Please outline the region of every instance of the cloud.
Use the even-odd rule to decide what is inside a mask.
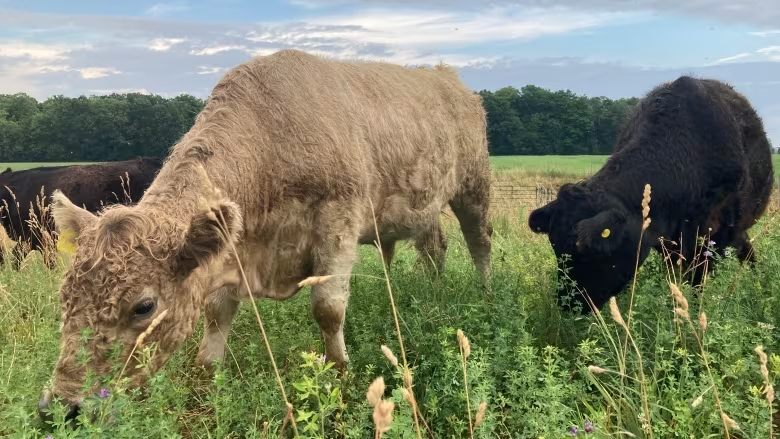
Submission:
[[[121,89],[93,89],[87,90],[91,93],[100,95],[117,94],[121,94],[138,93],[147,95],[151,94],[147,89],[143,88],[125,88]]]
[[[80,73],[82,78],[87,79],[93,79],[105,77],[114,74],[120,74],[121,72],[113,68],[99,67],[85,67],[87,68],[73,69]]]
[[[224,72],[227,68],[221,67],[220,67],[198,66],[199,71],[195,73],[197,73],[201,75],[209,75],[216,74]]]
[[[749,52],[744,52],[736,55],[723,58],[717,60],[712,64],[719,64],[738,60],[746,58],[753,56],[753,54]]]
[[[10,41],[6,42],[0,42],[0,57],[19,58],[38,60],[47,62],[65,59],[67,52],[77,46],[70,46],[59,44],[49,44],[33,43],[21,41]]]
[[[423,11],[411,10],[406,12],[387,9],[365,10],[355,14],[340,16],[328,16],[310,19],[308,23],[324,26],[328,25],[332,28],[307,29],[306,37],[310,39],[324,38],[329,39],[349,40],[397,46],[422,48],[441,47],[496,41],[525,40],[551,35],[559,35],[640,18],[635,14],[604,12],[585,12],[564,8],[502,8],[486,9],[480,12],[464,11]],[[285,36],[289,43],[293,35]]]
[[[576,8],[585,11],[599,10],[616,12],[639,11],[648,11],[718,20],[725,23],[747,23],[775,28],[780,20],[780,8],[775,0],[743,0],[736,2],[725,0],[694,0],[690,1],[670,0],[649,0],[637,1],[615,0],[485,0],[477,3],[472,0],[304,0],[308,7],[340,5],[386,5],[390,3],[397,5],[430,6],[446,8],[467,8],[476,10],[493,7],[519,6],[524,7],[554,7],[558,6]],[[292,1],[300,4],[298,0]]]
[[[764,56],[771,61],[780,62],[780,46],[772,46],[768,47],[762,48],[756,52]]]
[[[174,45],[182,43],[187,40],[183,38],[157,38],[152,40],[149,46],[149,50],[160,51],[166,51],[172,48]]]
[[[168,15],[175,12],[180,12],[190,9],[186,4],[179,2],[176,3],[159,3],[155,4],[149,8],[145,11],[146,15],[154,17],[160,17]]]
[[[760,31],[750,32],[751,35],[754,35],[762,37],[768,37],[778,35],[780,35],[780,29],[772,29],[774,30]]]
[[[232,51],[249,52],[249,48],[243,45],[219,45],[217,46],[207,47],[199,49],[192,49],[189,53],[196,56],[212,55],[228,51]]]
[[[735,55],[719,59],[710,65],[720,64],[748,58],[752,58],[756,61],[761,61],[780,62],[780,46],[768,46],[757,50],[754,52],[745,52]]]

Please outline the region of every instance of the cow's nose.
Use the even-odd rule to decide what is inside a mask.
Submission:
[[[47,424],[53,420],[52,414],[48,412],[52,401],[52,393],[48,390],[44,390],[41,398],[38,404],[38,413],[42,421]]]
[[[45,390],[38,404],[38,412],[41,419],[48,427],[48,423],[53,422],[53,416],[50,412],[53,396],[49,390]],[[66,407],[65,423],[71,423],[75,420],[79,413],[79,406],[76,404],[68,403]]]

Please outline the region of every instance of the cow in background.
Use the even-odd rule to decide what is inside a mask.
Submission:
[[[22,261],[30,251],[41,250],[48,237],[52,239],[51,244],[57,243],[52,234],[54,225],[50,215],[41,215],[41,205],[54,190],[59,190],[70,198],[76,205],[81,206],[91,212],[98,212],[103,206],[125,202],[135,202],[139,200],[152,181],[162,165],[162,159],[149,157],[140,157],[132,160],[84,165],[41,167],[17,171],[8,168],[0,174],[0,221],[8,237],[17,242],[13,252],[13,266],[18,270]],[[54,268],[54,259],[46,251],[42,251],[46,265],[50,268]],[[3,248],[0,252],[0,263],[7,252]],[[35,215],[31,217],[31,209]]]
[[[681,254],[685,261],[704,260],[713,250],[725,254],[726,247],[732,247],[741,261],[753,259],[752,248],[747,231],[765,213],[773,186],[774,176],[770,145],[761,120],[747,99],[728,85],[715,80],[683,76],[655,88],[644,97],[627,117],[619,132],[614,152],[602,168],[588,180],[562,185],[557,199],[531,213],[528,223],[532,231],[547,234],[557,258],[569,255],[570,261],[558,264],[561,270],[569,269],[568,276],[590,297],[597,308],[622,291],[633,277],[638,253],[640,265],[653,249],[662,251],[660,239],[665,238],[663,245],[674,254]],[[650,223],[639,242],[643,224],[643,192],[647,183],[651,186]],[[703,263],[694,268],[693,285],[699,285],[703,276]],[[591,306],[579,292],[575,297],[587,313]],[[697,238],[705,237],[711,248],[698,247]],[[561,288],[558,298],[560,303],[566,293]]]

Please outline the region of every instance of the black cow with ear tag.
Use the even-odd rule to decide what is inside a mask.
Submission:
[[[575,303],[579,302],[586,313],[591,306],[581,293],[586,293],[597,308],[601,308],[610,298],[619,294],[632,281],[637,262],[641,265],[653,249],[661,251],[661,237],[666,248],[681,254],[687,262],[709,258],[713,247],[722,254],[731,246],[741,261],[754,259],[747,232],[765,212],[772,191],[774,174],[770,146],[760,118],[748,100],[730,86],[719,81],[682,76],[676,80],[658,86],[648,93],[627,116],[619,132],[613,154],[599,171],[587,180],[561,186],[557,199],[531,213],[528,224],[533,232],[547,234],[561,268],[576,284]],[[650,222],[643,234],[643,198],[646,185],[651,187]],[[701,265],[693,270],[692,284],[699,285],[704,271]],[[558,296],[559,304],[569,308],[562,299],[569,293],[562,281]],[[710,245],[707,249],[697,245],[697,237],[705,237]]]

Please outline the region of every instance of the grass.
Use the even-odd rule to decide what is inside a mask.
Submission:
[[[308,287],[287,302],[257,301],[257,315],[251,304],[242,304],[232,330],[226,362],[213,376],[203,377],[192,365],[202,332],[200,327],[143,392],[124,394],[113,389],[110,399],[91,401],[103,420],[74,432],[60,426],[50,433],[55,438],[83,437],[148,438],[276,437],[287,418],[277,379],[258,326],[260,315],[300,437],[375,438],[377,429],[391,413],[385,438],[417,438],[416,414],[425,438],[480,438],[564,438],[576,427],[578,437],[600,438],[770,438],[772,416],[778,424],[776,401],[770,405],[765,390],[780,378],[780,244],[780,214],[775,209],[751,230],[759,261],[751,268],[726,257],[707,281],[704,291],[695,297],[661,255],[654,253],[638,271],[637,284],[599,314],[583,317],[562,314],[555,305],[556,265],[547,239],[530,233],[524,221],[527,209],[501,207],[495,211],[492,294],[485,297],[456,223],[444,218],[449,244],[445,272],[438,280],[423,275],[411,245],[400,246],[387,278],[377,248],[363,246],[351,282],[352,291],[346,325],[346,341],[352,364],[343,377],[317,359],[322,351],[318,328],[310,312]],[[45,437],[35,411],[42,387],[47,383],[58,354],[59,300],[57,293],[63,266],[50,273],[33,253],[18,273],[5,266],[0,272],[0,436],[16,438]],[[292,437],[293,428],[287,423],[284,436]]]
[[[543,172],[573,175],[590,175],[599,169],[606,161],[609,156],[569,156],[551,155],[549,156],[492,156],[491,161],[493,169],[499,171],[509,171],[529,173],[543,173]]]
[[[39,167],[62,166],[83,165],[91,164],[95,162],[8,162],[4,163],[0,162],[0,171],[4,171],[6,169],[10,167],[13,171],[17,171],[29,169]]]

